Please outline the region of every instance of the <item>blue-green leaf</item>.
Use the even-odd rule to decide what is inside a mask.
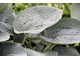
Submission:
[[[5,42],[1,42],[0,45],[0,56],[27,56],[26,50],[19,44],[17,43]]]
[[[61,18],[62,16],[62,12],[64,12],[60,9],[52,7],[44,6],[34,6],[36,7],[32,7],[28,9],[26,9],[23,11],[18,14],[20,15],[17,15],[16,19],[14,21],[13,25],[15,33],[19,34],[20,33],[30,33],[37,34],[41,32],[45,29],[53,25],[58,22]]]
[[[7,40],[11,37],[10,36],[8,33],[4,32],[0,32],[0,42],[2,42]]]
[[[52,26],[48,28],[43,31],[45,33],[40,37],[43,39],[48,42],[58,44],[68,44],[79,43],[80,41],[80,21],[76,20],[77,19],[68,18],[64,18],[59,21],[59,22]]]
[[[5,12],[0,15],[0,21],[8,24],[13,25],[13,21],[14,21],[16,15],[15,14],[12,9],[13,8],[8,8]]]
[[[9,33],[10,35],[14,34],[13,27],[10,25],[3,22],[0,22],[0,31]]]
[[[54,51],[58,52],[59,56],[80,56],[79,52],[74,48],[70,47],[66,47],[58,46],[54,48]]]

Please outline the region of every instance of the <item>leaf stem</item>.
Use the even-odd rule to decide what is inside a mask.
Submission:
[[[50,51],[54,48],[56,44],[50,43],[44,48],[43,52]]]
[[[66,47],[70,47],[67,43],[66,46]]]
[[[25,42],[28,35],[29,34],[23,34],[25,35],[23,41],[23,45],[24,43]]]

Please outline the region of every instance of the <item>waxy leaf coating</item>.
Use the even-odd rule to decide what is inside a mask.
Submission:
[[[46,29],[41,33],[43,33],[41,37],[43,39],[48,42],[59,44],[68,44],[79,43],[80,41],[80,21],[76,20],[77,19],[68,18],[64,18],[62,19],[57,23],[54,25]]]
[[[58,22],[61,18],[62,16],[62,12],[64,12],[60,9],[52,7],[44,6],[36,6],[34,7],[33,7],[26,9],[18,14],[18,15],[14,21],[13,25],[15,33],[19,34],[22,33],[30,33],[37,34],[41,32],[45,29],[53,25]]]
[[[8,33],[4,32],[0,32],[0,42],[2,42],[7,40],[11,37],[10,36]]]
[[[58,46],[54,48],[54,51],[58,52],[58,55],[61,56],[80,56],[79,52],[74,48],[72,47],[66,47]]]
[[[0,55],[3,56],[27,56],[26,50],[19,44],[17,43],[5,42],[1,42],[0,45]]]

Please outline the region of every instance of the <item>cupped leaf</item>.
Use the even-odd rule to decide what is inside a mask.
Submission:
[[[59,56],[80,56],[79,52],[74,48],[72,47],[66,47],[58,46],[54,48],[54,51],[57,51]]]
[[[9,33],[10,35],[14,34],[13,27],[10,25],[3,22],[0,22],[0,31]]]
[[[80,21],[80,3],[73,3],[71,7],[71,18],[74,18]]]
[[[68,18],[64,18],[59,21],[59,22],[52,26],[48,28],[43,31],[45,33],[41,35],[43,36],[40,36],[41,38],[48,42],[59,44],[68,44],[79,43],[80,41],[80,21],[76,20],[77,19]]]
[[[9,34],[4,32],[0,32],[0,42],[8,40],[10,37],[10,35]]]
[[[5,42],[1,42],[0,45],[0,55],[3,56],[27,56],[26,50],[19,44],[17,43]]]
[[[45,29],[53,25],[59,21],[61,19],[62,15],[62,10],[57,8],[45,6],[34,6],[36,7],[32,7],[28,9],[26,9],[20,13],[19,14],[14,21],[13,25],[15,33],[19,33],[17,34],[22,33],[30,33],[37,34],[41,32]]]
[[[15,16],[16,16],[11,7],[7,9],[4,13],[0,15],[0,21],[8,24],[13,25],[13,20],[14,22]]]

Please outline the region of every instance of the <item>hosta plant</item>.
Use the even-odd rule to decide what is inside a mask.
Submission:
[[[79,19],[80,14],[77,12],[80,12],[79,7],[80,4],[72,4],[71,9],[71,17],[67,18],[62,18],[63,14],[63,10],[58,8],[46,6],[37,6],[31,7],[22,11],[18,14],[16,15],[12,8],[11,7],[12,4],[8,3],[0,3],[0,56],[78,56],[80,55],[78,50],[75,47],[76,44],[79,44],[80,40],[80,17]],[[74,47],[73,45],[74,43]]]

